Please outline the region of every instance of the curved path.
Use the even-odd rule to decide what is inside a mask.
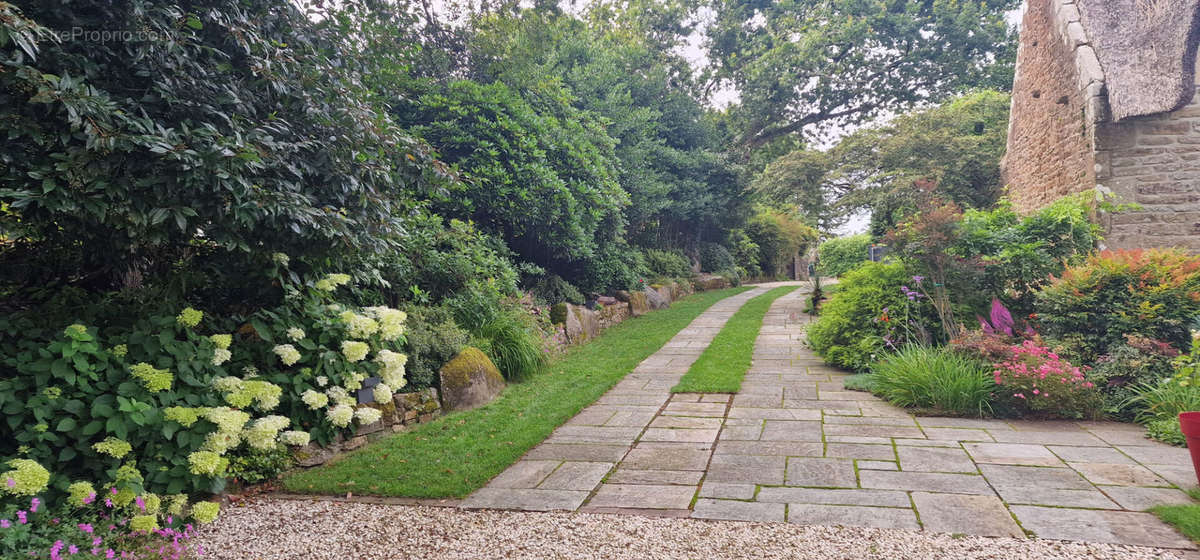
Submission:
[[[1155,504],[1190,501],[1179,488],[1197,485],[1187,451],[1147,440],[1140,426],[1103,422],[1044,422],[915,417],[866,393],[844,390],[844,373],[827,367],[804,346],[804,289],[777,299],[768,312],[755,346],[753,364],[738,395],[668,393],[738,307],[775,285],[764,285],[716,303],[608,392],[483,488],[457,504],[462,510],[349,503],[314,496],[303,501],[260,499],[226,514],[200,537],[208,550],[233,542],[236,548],[210,556],[229,558],[393,557],[396,552],[414,557],[584,557],[626,542],[605,557],[742,557],[750,551],[721,549],[735,533],[743,544],[764,540],[761,557],[846,558],[1199,558],[1192,543],[1143,510]],[[708,523],[686,519],[646,520],[646,516],[787,523],[808,526]],[[1077,549],[1030,537],[1101,543]],[[247,544],[247,538],[271,535],[263,548]],[[628,513],[635,517],[593,516],[586,513]],[[490,510],[581,512],[540,514]],[[357,500],[393,504],[398,500],[364,498]],[[947,538],[946,534],[999,538]]]

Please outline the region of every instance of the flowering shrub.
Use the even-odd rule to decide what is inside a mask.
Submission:
[[[115,487],[98,496],[88,483],[78,482],[73,485],[69,500],[53,505],[44,503],[38,496],[23,496],[0,507],[0,558],[49,558],[53,560],[78,556],[100,558],[154,558],[175,560],[192,557],[194,553],[202,554],[203,550],[188,543],[194,534],[194,526],[186,520],[207,523],[215,519],[219,506],[210,502],[199,502],[188,508],[185,497],[165,499],[153,494],[140,495],[121,506],[120,494]],[[33,494],[46,490],[44,485]]]
[[[1092,363],[1126,343],[1125,335],[1134,334],[1168,343],[1178,351],[1186,351],[1191,343],[1190,323],[1200,312],[1200,256],[1193,256],[1179,250],[1134,250],[1130,251],[1104,251],[1090,256],[1081,264],[1069,267],[1037,296],[1040,331],[1049,338],[1060,339],[1077,348],[1083,362]]]
[[[865,371],[886,352],[902,346],[906,343],[930,337],[926,325],[938,325],[936,315],[930,305],[916,294],[910,297],[915,281],[904,265],[897,263],[864,263],[844,276],[830,301],[822,305],[820,318],[808,329],[808,342],[829,364],[857,371]],[[922,328],[928,334],[922,335]]]
[[[993,374],[996,401],[1010,412],[1022,414],[1031,412],[1066,417],[1088,417],[1094,415],[1099,402],[1099,395],[1094,384],[1086,379],[1083,371],[1062,359],[1058,354],[1032,340],[1010,347],[1011,357],[994,365]]]
[[[282,306],[250,315],[236,332],[204,332],[217,322],[190,307],[176,314],[146,317],[124,332],[104,332],[78,324],[67,326],[48,341],[30,337],[0,341],[4,375],[0,375],[0,410],[8,419],[0,425],[0,459],[12,469],[0,475],[12,483],[2,493],[27,496],[37,493],[56,506],[65,500],[78,505],[86,488],[97,487],[118,508],[161,494],[175,496],[221,492],[230,474],[230,458],[277,453],[281,447],[328,441],[340,430],[379,421],[381,409],[391,406],[391,392],[405,385],[404,312],[384,307],[355,308],[335,302],[335,292],[351,278],[335,273],[304,284],[295,275],[278,275],[288,295]],[[384,403],[361,406],[353,395],[370,376],[383,378],[372,393]],[[147,531],[161,525],[143,514],[129,519],[133,527]],[[200,504],[194,515],[200,520],[215,517],[214,507]],[[0,323],[0,332],[12,332],[16,325]],[[248,475],[247,464],[242,464],[232,474]],[[275,474],[278,464],[262,471]],[[287,259],[275,259],[282,270]],[[53,464],[53,473],[40,466]]]

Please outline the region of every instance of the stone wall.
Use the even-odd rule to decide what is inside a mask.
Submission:
[[[386,435],[402,431],[408,426],[431,421],[441,415],[441,405],[437,390],[431,387],[417,392],[394,394],[393,403],[387,406],[371,405],[384,412],[379,422],[358,427],[353,436],[347,438],[339,434],[328,446],[322,447],[312,443],[294,452],[298,467],[311,467],[324,464],[341,453],[357,449]]]
[[[1118,123],[1103,123],[1097,131],[1097,181],[1117,195],[1117,202],[1136,203],[1142,209],[1119,213],[1108,218],[1109,231],[1104,244],[1112,248],[1180,247],[1200,253],[1200,95],[1189,105],[1170,113],[1127,119]]]
[[[1079,22],[1079,15],[1073,4],[1065,4],[1060,0],[1028,0],[1022,24],[1006,153],[1003,164],[1004,176],[1013,205],[1020,213],[1029,213],[1063,196],[1092,189],[1096,183],[1093,141],[1095,130],[1092,124],[1103,117],[1102,80],[1099,64]]]

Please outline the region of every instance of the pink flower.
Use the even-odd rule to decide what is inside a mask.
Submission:
[[[0,519],[0,528],[7,528],[11,527],[11,522],[7,519]]]
[[[90,534],[93,533],[94,529],[92,525],[85,523],[81,523],[77,526],[82,532]]]
[[[96,498],[97,496],[95,492],[91,492],[83,501],[84,504],[89,504],[93,502]]]
[[[144,512],[146,508],[145,507],[145,503],[142,497],[140,496],[139,496],[135,498],[135,502],[139,509]]]
[[[1025,395],[1021,393],[1014,393],[1013,396],[1018,398],[1025,399],[1026,399]]]
[[[27,513],[23,510],[17,511],[18,520],[20,524],[27,524]]]
[[[39,506],[41,502],[40,502],[39,498],[35,497],[31,499],[30,512],[36,513]]]
[[[68,552],[73,555],[73,554],[77,554],[79,552],[79,548],[75,545],[74,546],[73,544],[68,546]]]
[[[13,489],[16,485],[16,480],[10,477],[6,481],[7,488],[8,487]]]

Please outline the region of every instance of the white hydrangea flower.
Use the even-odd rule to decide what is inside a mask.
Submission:
[[[304,431],[290,430],[282,432],[279,436],[279,440],[286,445],[301,447],[307,445],[310,441],[310,434]]]
[[[336,427],[343,428],[349,425],[355,416],[355,412],[353,408],[347,404],[339,404],[328,409],[326,415],[328,420]]]
[[[321,387],[325,387],[328,383],[328,378],[325,376],[319,376],[315,378],[317,385]]]
[[[215,366],[219,366],[231,359],[232,355],[231,350],[220,348],[216,348],[211,362]]]
[[[372,318],[349,311],[345,311],[340,314],[341,320],[346,324],[348,333],[351,338],[360,339],[365,339],[376,333],[379,329],[379,323]]]
[[[377,409],[369,407],[361,407],[354,411],[354,416],[360,424],[365,425],[374,423],[380,420],[382,413]]]
[[[303,340],[306,336],[305,330],[295,327],[291,327],[286,330],[286,335],[290,340],[294,341],[298,341]]]
[[[337,386],[333,386],[326,390],[326,393],[332,402],[337,405],[352,405],[356,404],[356,399],[348,393],[348,392],[345,388]]]
[[[378,383],[373,389],[373,397],[376,403],[380,403],[382,404],[391,402],[393,397],[393,392],[387,383]]]
[[[380,364],[380,368],[379,373],[382,380],[395,390],[404,387],[407,383],[404,378],[407,356],[390,350],[385,349],[378,352],[375,361]]]
[[[282,344],[274,347],[273,351],[280,359],[281,363],[286,366],[291,366],[298,362],[302,357],[299,351],[291,344]]]
[[[405,330],[404,324],[407,318],[406,313],[396,309],[380,306],[366,308],[366,311],[378,320],[380,337],[384,340],[390,341],[395,340],[404,334]]]
[[[312,410],[317,410],[326,406],[329,401],[329,397],[325,394],[309,389],[308,388],[301,396],[302,401]]]
[[[370,348],[368,344],[364,342],[347,340],[349,341],[343,341],[341,346],[342,352],[348,362],[357,362],[363,360],[369,352]]]

